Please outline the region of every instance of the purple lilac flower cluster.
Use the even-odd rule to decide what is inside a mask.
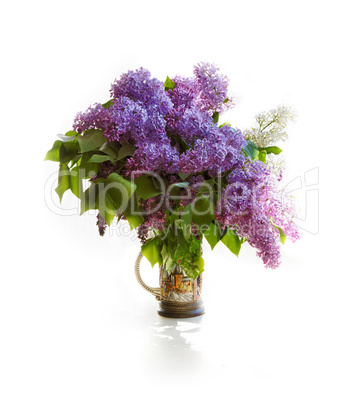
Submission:
[[[248,243],[257,249],[257,253],[267,267],[276,268],[280,263],[280,254],[279,233],[274,226],[279,226],[285,235],[294,241],[300,237],[294,221],[295,210],[290,198],[286,197],[278,186],[280,178],[272,174],[265,164],[259,161],[252,163],[246,162],[228,176],[228,184],[223,191],[222,196],[218,204],[216,217],[223,227],[234,227],[239,237],[246,237]]]
[[[286,203],[287,199],[279,188],[280,177],[275,176],[266,164],[258,160],[253,160],[242,150],[248,145],[241,130],[233,128],[228,125],[218,126],[215,117],[230,107],[234,103],[227,93],[228,87],[228,80],[214,64],[200,63],[194,67],[194,76],[188,78],[177,76],[172,78],[173,88],[166,90],[163,82],[151,77],[150,72],[143,68],[124,74],[111,85],[112,103],[106,108],[100,104],[96,104],[83,113],[77,114],[73,127],[74,131],[81,133],[88,129],[101,129],[105,137],[111,142],[117,142],[121,144],[132,144],[136,149],[133,155],[128,157],[123,167],[122,174],[128,178],[134,171],[152,172],[168,179],[168,183],[183,182],[178,173],[182,175],[196,194],[202,181],[223,176],[227,182],[215,207],[215,218],[223,228],[233,228],[240,237],[245,237],[250,245],[256,248],[257,252],[267,267],[276,268],[280,262],[279,232],[276,227],[280,228],[289,239],[296,240],[299,236],[294,220],[293,203]],[[145,219],[139,230],[155,229],[159,230],[163,227],[166,210],[165,204],[155,212],[152,207],[160,201],[163,195],[141,201],[141,208],[145,213]],[[112,164],[106,161],[100,171],[112,172]],[[104,233],[104,221],[99,217],[100,227]]]

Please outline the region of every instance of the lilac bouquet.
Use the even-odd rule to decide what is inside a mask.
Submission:
[[[44,159],[59,162],[59,178],[56,190],[61,200],[65,191],[69,190],[80,199],[81,214],[90,209],[98,210],[97,223],[101,236],[114,220],[127,220],[131,228],[137,230],[142,243],[142,251],[151,263],[165,266],[169,273],[175,264],[180,263],[189,278],[196,278],[203,270],[204,263],[201,254],[201,244],[204,237],[213,249],[220,240],[237,256],[244,241],[256,249],[266,267],[275,268],[280,265],[280,245],[288,238],[294,241],[300,237],[294,219],[295,213],[293,201],[281,188],[282,170],[279,161],[281,150],[275,143],[286,139],[285,126],[294,115],[289,108],[281,107],[256,116],[257,126],[243,132],[227,123],[218,124],[220,115],[233,105],[233,99],[227,94],[228,80],[214,64],[200,63],[194,67],[193,77],[168,77],[164,83],[155,78],[144,68],[121,75],[111,86],[111,100],[103,104],[97,103],[75,117],[73,129],[56,141]],[[90,185],[83,189],[85,178]]]

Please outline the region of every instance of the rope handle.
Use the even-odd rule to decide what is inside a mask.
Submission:
[[[151,287],[145,284],[141,277],[140,270],[140,264],[143,257],[143,256],[142,252],[140,252],[136,260],[135,267],[135,272],[136,278],[138,282],[145,290],[149,292],[155,296],[156,300],[160,301],[161,299],[161,288],[157,288]]]

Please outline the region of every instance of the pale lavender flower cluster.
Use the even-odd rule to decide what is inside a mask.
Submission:
[[[229,81],[227,77],[219,73],[219,69],[217,66],[206,63],[200,63],[194,67],[194,74],[200,90],[198,94],[198,102],[202,110],[210,111],[212,114],[215,112],[221,113],[232,105],[232,100],[227,95]]]
[[[221,113],[232,105],[232,99],[227,95],[228,79],[219,73],[218,67],[207,63],[201,63],[194,67],[194,76],[187,78],[177,76],[172,78],[173,88],[166,90],[163,82],[151,77],[150,72],[143,68],[123,74],[111,87],[112,103],[106,107],[96,104],[83,113],[76,114],[73,129],[79,133],[91,128],[101,129],[108,140],[135,146],[136,150],[132,156],[127,158],[121,170],[119,164],[114,165],[119,173],[128,176],[134,171],[147,171],[156,173],[171,182],[182,181],[178,174],[183,172],[195,193],[203,180],[223,175],[228,182],[215,209],[216,220],[224,227],[234,228],[240,237],[246,237],[248,242],[255,248],[267,267],[276,268],[280,261],[279,232],[276,226],[280,227],[288,238],[294,240],[298,238],[298,232],[293,221],[294,216],[293,203],[284,201],[288,198],[279,190],[278,180],[266,164],[258,160],[252,161],[243,150],[247,145],[245,134],[227,124],[219,127],[214,116]],[[165,214],[165,204],[161,209],[145,216],[145,221],[141,227],[144,231],[152,227],[158,230],[162,227]],[[155,199],[143,201],[141,207],[147,212],[151,210]],[[106,161],[100,172],[112,170],[112,164]]]
[[[257,160],[253,164],[245,163],[240,168],[233,171],[228,177],[229,183],[223,191],[217,210],[217,218],[223,227],[234,227],[239,237],[246,237],[249,244],[257,249],[257,253],[267,267],[274,268],[278,267],[280,263],[280,255],[279,232],[274,225],[280,227],[286,236],[294,241],[299,238],[297,228],[293,220],[295,213],[292,202],[284,205],[287,196],[278,190],[277,179],[271,172],[265,164]]]

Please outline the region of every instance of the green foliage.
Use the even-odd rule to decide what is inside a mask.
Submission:
[[[73,131],[69,131],[64,135],[60,134],[56,135],[63,141],[61,142],[67,142],[74,141],[77,137],[79,134],[77,132]]]
[[[211,201],[209,196],[204,194],[199,194],[195,199],[193,203],[193,215],[192,220],[193,222],[201,233],[207,229],[215,216],[213,212],[214,212],[214,207]]]
[[[157,237],[156,237],[149,240],[141,247],[142,253],[149,261],[153,267],[158,261],[161,266],[162,262],[161,247],[162,245],[159,238]]]
[[[192,214],[191,207],[193,206],[190,204],[184,208],[179,207],[179,210],[174,214],[166,213],[166,229],[156,232],[153,242],[150,246],[150,251],[147,255],[143,252],[153,266],[158,260],[160,267],[162,264],[169,273],[176,264],[180,264],[188,277],[195,279],[204,270],[204,262],[201,253],[201,238],[197,239],[190,231],[191,218]],[[161,256],[160,260],[159,251]],[[148,241],[147,244],[152,241]]]
[[[106,102],[107,103],[102,104],[102,108],[103,107],[107,109],[114,103],[114,99],[112,99]]]
[[[188,204],[181,212],[180,214],[181,218],[180,217],[182,232],[183,230],[183,234],[186,239],[190,239],[189,238],[191,234],[191,229],[192,219],[193,215],[192,204]]]
[[[242,242],[241,241],[239,237],[233,229],[227,229],[226,233],[224,235],[221,240],[232,253],[233,253],[238,257],[241,247]]]
[[[111,156],[107,155],[96,154],[92,155],[88,161],[88,163],[101,163],[107,161],[112,161],[114,160]]]
[[[278,228],[280,236],[280,241],[284,246],[285,242],[285,241],[287,237],[284,233],[282,229],[279,226]]]
[[[86,130],[84,134],[78,137],[78,140],[81,152],[83,153],[94,150],[98,148],[106,142],[108,140],[104,136],[101,130],[97,129],[88,129],[90,130]]]
[[[146,175],[142,175],[134,179],[134,181],[137,187],[136,191],[138,196],[139,196],[145,200],[150,199],[148,198],[154,197],[163,193],[162,189],[157,188],[154,181],[151,176]]]
[[[231,124],[227,122],[224,123],[218,126],[220,127],[218,127],[219,129],[226,125],[229,125],[227,126],[231,127]]]
[[[79,171],[82,178],[88,178],[98,173],[99,168],[99,164],[95,162],[90,162],[90,159],[94,153],[88,152],[84,154],[83,154],[79,163],[80,169]]]
[[[193,236],[191,236],[191,242],[190,240],[188,251],[182,260],[181,265],[189,278],[194,279],[201,274],[204,270],[204,261],[201,255],[201,244],[202,240],[198,240]]]
[[[53,145],[52,147],[47,153],[44,159],[45,160],[53,161],[56,162],[60,162],[59,153],[60,148],[62,145],[62,141],[60,140],[56,140]]]
[[[82,178],[80,177],[79,170],[79,166],[75,166],[70,172],[70,188],[72,192],[76,197],[81,198],[81,197],[83,193],[83,189]]]
[[[171,90],[169,89],[174,89],[175,85],[175,82],[170,79],[168,75],[165,81],[164,86],[164,87],[166,91]]]
[[[272,153],[277,155],[281,153],[282,151],[283,150],[276,146],[268,146],[270,147],[259,148],[260,151],[264,151],[268,154]]]
[[[78,144],[73,142],[63,142],[59,150],[59,159],[61,163],[67,163],[69,162],[77,155],[79,148]]]
[[[203,181],[199,187],[198,192],[199,193],[201,194],[202,193],[210,195],[213,193],[214,189],[215,182],[215,178],[214,178],[207,180]]]
[[[213,121],[214,123],[218,123],[219,119],[219,113],[216,111],[215,111],[212,116]]]
[[[101,191],[99,195],[99,210],[109,227],[115,215],[119,214],[125,210],[129,200],[136,188],[135,184],[125,179],[116,173],[111,173],[106,180],[104,187]]]
[[[134,153],[136,149],[136,147],[131,144],[124,144],[120,149],[118,152],[117,159],[118,160],[122,159],[128,156],[132,156]]]
[[[81,202],[80,213],[82,214],[87,211],[93,209],[98,209],[98,201],[99,187],[99,183],[97,183],[93,182],[83,193],[81,197]]]
[[[264,163],[266,163],[266,154],[267,154],[265,150],[260,151],[262,150],[259,151],[258,159]]]
[[[215,224],[211,222],[208,228],[204,233],[204,235],[210,246],[213,251],[214,248],[222,238],[223,232],[220,227],[219,224]]]
[[[66,163],[60,163],[60,165],[58,175],[58,185],[56,189],[55,190],[59,197],[61,203],[63,196],[64,192],[68,190],[70,187],[70,174],[68,166]]]
[[[176,205],[179,205],[181,197],[180,196],[181,191],[183,188],[187,188],[189,185],[189,183],[187,182],[182,182],[178,183],[174,183],[169,186],[168,185],[167,191],[166,193],[169,198],[174,201]]]
[[[121,147],[119,143],[115,142],[105,142],[99,149],[99,151],[107,155],[108,155],[114,160],[118,159],[118,151],[119,151]]]
[[[252,141],[248,140],[247,141],[247,145],[243,150],[247,155],[248,156],[253,160],[257,159],[259,154],[259,150],[258,148]]]
[[[144,222],[144,218],[143,218],[138,199],[137,200],[136,192],[134,192],[129,200],[127,205],[124,211],[124,214],[129,224],[131,230],[136,228],[141,224]]]
[[[282,229],[275,224],[274,223],[271,217],[270,219],[271,225],[279,231],[280,238],[280,242],[284,245],[287,237],[284,233]]]
[[[94,181],[91,185],[83,194],[81,198],[81,214],[90,209],[98,209],[100,213],[108,225],[110,226],[115,216],[123,212],[126,208],[130,199],[136,188],[135,184],[125,179],[116,173],[111,173],[107,179],[101,179]]]
[[[179,172],[178,175],[182,180],[184,180],[191,174],[189,173],[185,173]]]

